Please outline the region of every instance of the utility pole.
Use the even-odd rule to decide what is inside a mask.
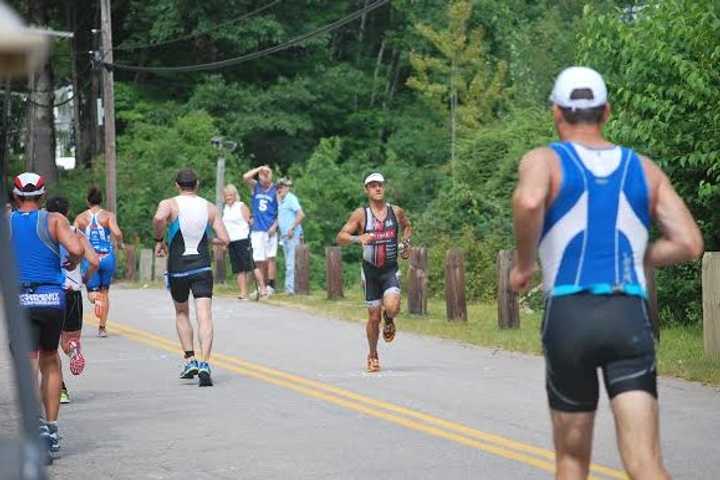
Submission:
[[[104,116],[105,146],[106,180],[106,187],[107,207],[109,211],[117,213],[117,198],[116,181],[117,177],[116,160],[115,120],[114,91],[113,85],[114,81],[113,71],[108,68],[104,67],[104,63],[113,64],[112,37],[111,14],[110,0],[101,0],[101,17],[102,39],[101,62],[103,81],[103,96]]]
[[[226,141],[221,137],[212,137],[211,144],[218,149],[218,155],[216,171],[216,191],[215,202],[218,210],[218,214],[222,216],[224,200],[224,181],[226,160],[224,159],[225,151],[230,152],[234,151],[238,144],[230,141]],[[225,284],[225,263],[224,252],[218,246],[214,250],[216,267],[215,272],[215,283]]]

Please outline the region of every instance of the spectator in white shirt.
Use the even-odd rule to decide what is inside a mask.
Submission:
[[[247,206],[240,200],[237,188],[232,184],[228,184],[224,189],[224,198],[225,204],[223,212],[223,221],[231,242],[228,247],[232,270],[236,277],[237,284],[240,291],[239,300],[248,300],[247,283],[247,274],[253,271],[258,285],[257,296],[266,296],[266,291],[261,273],[253,261],[252,248],[249,237],[250,231],[250,212]]]

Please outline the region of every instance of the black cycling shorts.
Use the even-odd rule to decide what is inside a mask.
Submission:
[[[230,242],[228,248],[232,271],[235,274],[254,271],[255,267],[252,248],[249,238]]]
[[[66,291],[65,318],[62,331],[67,332],[74,332],[82,330],[83,320],[83,300],[81,291]]]
[[[30,307],[25,309],[26,314],[29,322],[31,333],[31,348],[33,352],[53,352],[57,351],[58,347],[65,314],[64,309],[41,307]]]
[[[362,279],[364,287],[366,303],[369,308],[377,308],[382,304],[382,300],[385,294],[392,293],[400,293],[399,273],[397,264],[388,267],[380,268],[374,266],[364,261],[362,267]]]
[[[648,315],[645,300],[639,297],[619,294],[609,295],[581,294],[553,297],[547,301],[542,330],[542,339],[546,364],[546,386],[550,407],[555,410],[567,412],[590,412],[597,408],[599,393],[597,369],[602,369],[606,389],[610,399],[621,393],[638,390],[647,392],[657,398],[655,350],[653,334]]]
[[[191,290],[194,298],[211,298],[213,294],[213,271],[204,271],[192,275],[176,277],[168,276],[169,289],[173,300],[178,303],[187,303]]]

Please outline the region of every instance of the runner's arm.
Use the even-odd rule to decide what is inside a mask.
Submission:
[[[84,252],[83,246],[77,235],[71,230],[68,220],[63,216],[57,213],[50,213],[50,219],[51,233],[56,241],[66,248],[72,268],[78,263],[82,257]]]
[[[518,271],[525,273],[532,272],[535,267],[537,253],[536,249],[541,234],[544,218],[546,200],[550,190],[550,172],[547,164],[554,158],[552,150],[545,148],[538,148],[527,153],[520,162],[518,174],[518,182],[512,198],[513,220],[517,252],[516,265]]]
[[[657,165],[647,158],[643,158],[644,167],[650,184],[653,191],[651,213],[658,225],[662,236],[651,244],[646,251],[646,263],[655,266],[671,265],[696,259],[702,255],[704,246],[701,233],[693,217],[684,202],[676,192],[668,178]]]
[[[394,212],[399,224],[402,229],[402,240],[399,246],[400,257],[404,259],[409,258],[412,232],[412,226],[403,209],[393,205]]]
[[[357,235],[356,233],[362,230],[362,220],[365,212],[361,208],[354,211],[346,223],[337,235],[336,240],[337,244],[341,246],[346,246],[355,243],[360,243],[364,245],[370,243],[374,238],[374,234],[367,234]]]
[[[172,208],[170,204],[170,200],[166,199],[161,201],[153,218],[153,229],[154,239],[156,244],[164,242],[164,234],[169,220],[172,214]]]
[[[115,214],[109,211],[109,218],[108,222],[111,233],[116,243],[120,249],[124,249],[123,234],[117,222],[117,218]]]
[[[83,277],[83,282],[86,283],[94,275],[97,270],[99,266],[99,258],[93,247],[90,244],[86,237],[81,233],[77,231],[76,235],[80,240],[84,249],[84,257],[88,262],[88,268],[86,272]]]
[[[409,242],[413,232],[412,226],[404,210],[400,207],[394,206],[395,215],[403,231],[402,236],[403,242]]]
[[[209,208],[209,219],[211,222],[212,227],[215,233],[215,237],[212,241],[212,243],[226,248],[230,244],[229,236],[216,206],[208,202]]]

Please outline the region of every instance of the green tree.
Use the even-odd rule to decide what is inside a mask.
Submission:
[[[618,10],[601,14],[591,7],[586,8],[579,44],[579,58],[581,63],[593,66],[605,75],[615,112],[606,131],[615,142],[629,145],[648,155],[662,166],[701,224],[708,250],[716,250],[720,245],[720,141],[720,115],[719,111],[720,71],[717,67],[720,59],[720,3],[712,0],[666,0],[649,2],[642,8]],[[665,320],[682,321],[699,321],[700,289],[699,263],[691,267],[678,267],[660,270],[658,286],[661,302],[667,306]]]
[[[449,113],[451,163],[451,171],[455,169],[457,136],[458,130],[472,130],[493,119],[493,111],[499,101],[507,68],[506,62],[491,62],[484,40],[484,29],[480,27],[471,29],[469,23],[472,12],[472,4],[466,0],[453,0],[447,7],[447,27],[441,30],[422,24],[415,25],[418,33],[433,45],[440,53],[440,57],[414,53],[410,54],[410,62],[416,74],[408,79],[407,85],[422,94],[436,110]]]

